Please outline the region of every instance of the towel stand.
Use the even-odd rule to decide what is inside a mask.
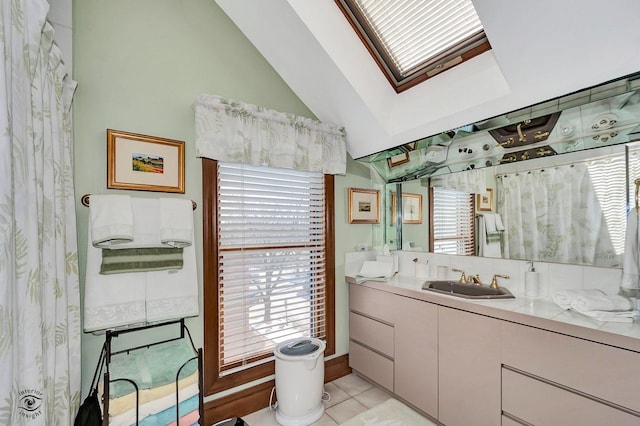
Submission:
[[[138,425],[140,420],[139,394],[140,390],[137,384],[132,380],[128,378],[118,378],[112,379],[109,367],[112,355],[127,354],[133,351],[169,342],[180,339],[186,339],[194,352],[194,356],[183,363],[176,372],[175,379],[175,409],[176,421],[178,425],[181,417],[178,383],[180,379],[180,374],[187,363],[196,360],[197,364],[198,380],[198,425],[204,426],[204,410],[203,391],[204,387],[203,366],[203,352],[202,348],[196,348],[193,342],[189,329],[186,327],[184,318],[181,319],[158,323],[144,325],[136,327],[106,330],[105,342],[106,354],[105,365],[107,367],[103,377],[103,417],[102,426],[109,426],[110,383],[118,381],[125,381],[130,383],[135,390],[136,425]],[[112,340],[124,334],[142,332],[153,328],[164,327],[173,325],[179,325],[179,332],[176,337],[155,341],[144,345],[132,347],[117,351],[112,351]]]
[[[90,198],[91,194],[86,194],[81,197],[81,202],[85,207],[89,207],[90,203]],[[192,206],[193,210],[196,210],[197,206],[197,204],[196,202],[192,200]]]

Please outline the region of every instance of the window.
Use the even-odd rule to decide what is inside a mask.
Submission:
[[[326,356],[334,351],[334,322],[333,287],[334,275],[332,223],[333,177],[317,173],[224,163],[203,159],[204,240],[205,330],[205,372],[207,394],[230,388],[273,373],[273,349],[279,343],[296,337],[315,337],[327,340]]]
[[[432,186],[430,199],[432,203],[430,210],[431,214],[430,251],[437,253],[460,255],[475,255],[475,207],[474,194]]]
[[[389,81],[398,93],[403,91],[447,69],[483,53],[491,48],[471,0],[407,0],[395,1],[363,0],[336,0],[336,2]]]

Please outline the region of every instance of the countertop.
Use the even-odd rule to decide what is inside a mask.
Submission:
[[[626,323],[600,322],[571,310],[563,310],[549,298],[530,299],[521,294],[514,293],[515,299],[484,300],[468,299],[426,291],[421,289],[425,279],[411,276],[396,275],[388,281],[383,282],[375,281],[366,281],[361,284],[356,284],[355,277],[345,277],[348,284],[359,285],[421,300],[439,305],[529,326],[640,353],[640,322]]]

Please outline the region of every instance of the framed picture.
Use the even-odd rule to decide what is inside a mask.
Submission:
[[[403,153],[387,158],[388,167],[390,168],[406,163],[410,161],[410,158],[408,153]]]
[[[179,193],[185,193],[184,142],[180,141],[107,129],[107,189],[120,189]]]
[[[349,224],[376,224],[380,222],[380,190],[349,188],[348,200],[349,212]]]
[[[402,210],[403,224],[422,224],[422,195],[418,194],[402,193]],[[396,199],[396,194],[392,192],[392,225],[395,225]]]
[[[487,188],[485,192],[477,195],[477,211],[492,211],[493,199],[493,188]]]
[[[414,142],[407,143],[403,145],[408,151],[412,151],[416,150],[417,144],[418,143],[414,141]]]

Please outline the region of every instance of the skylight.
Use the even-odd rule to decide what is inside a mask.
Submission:
[[[397,0],[393,1],[373,0],[335,0],[397,92],[405,90],[447,69],[490,49],[489,44],[478,16],[470,0]]]

